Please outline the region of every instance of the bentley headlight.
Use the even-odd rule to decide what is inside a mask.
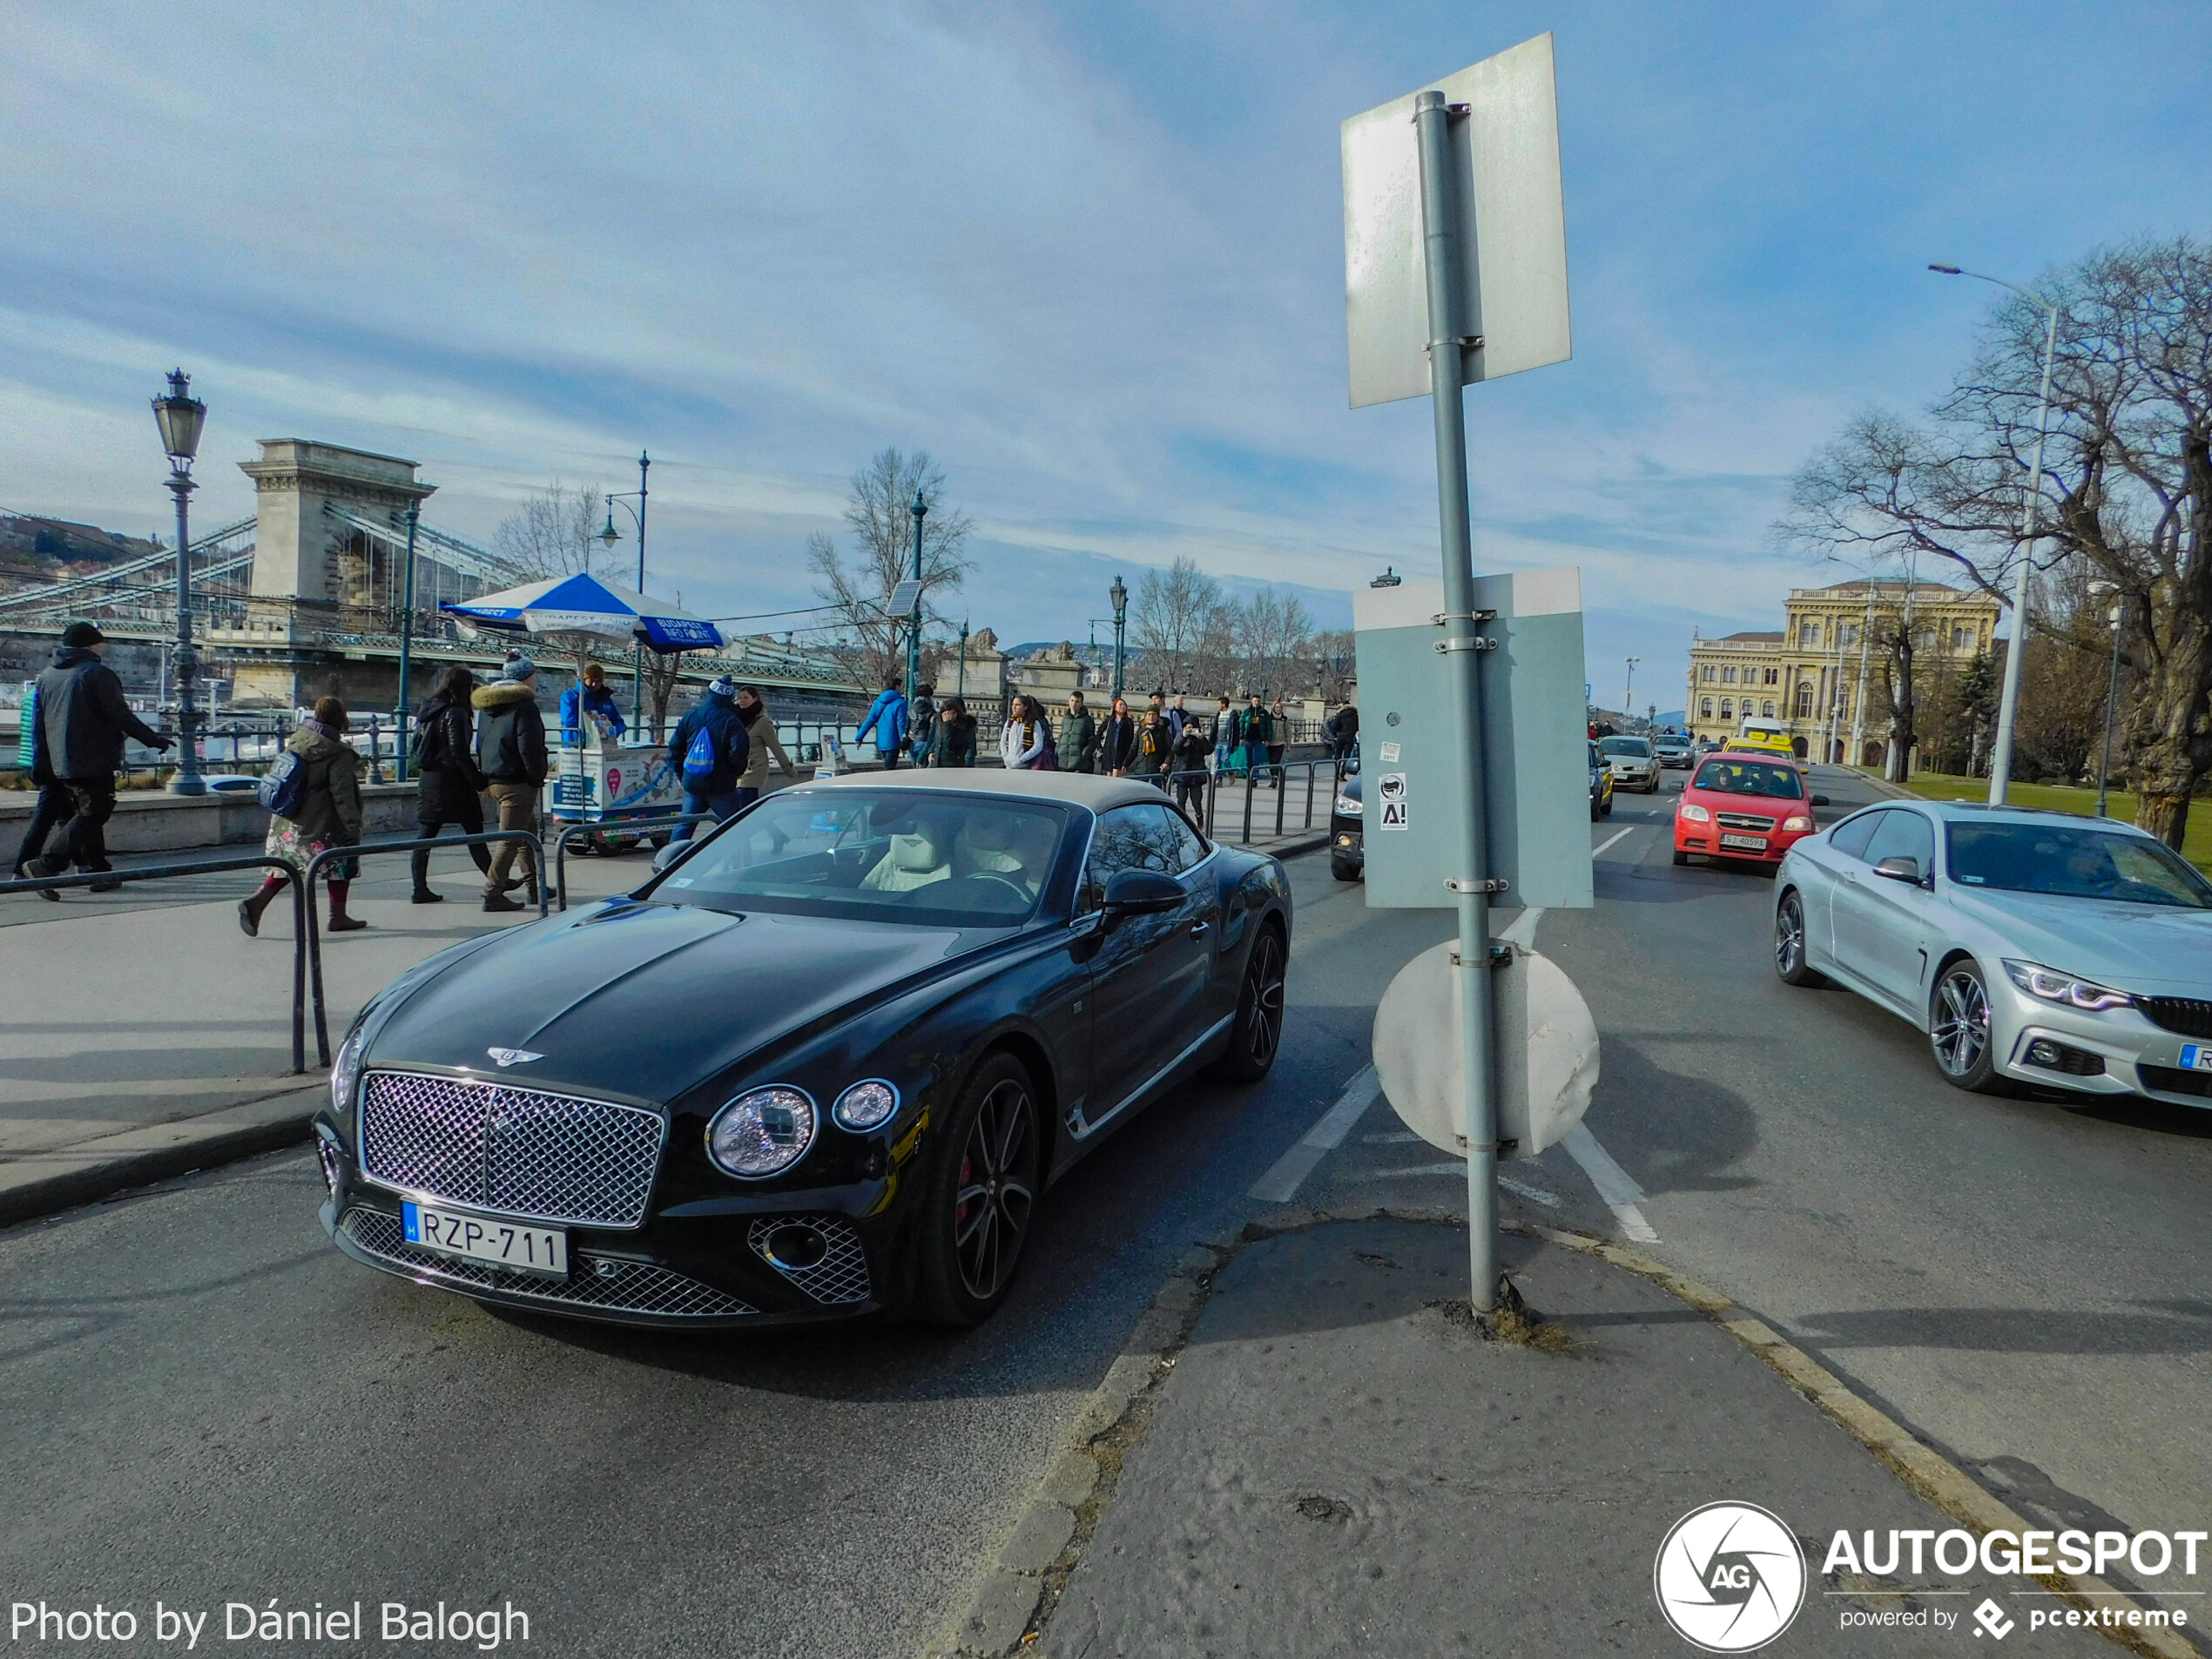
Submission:
[[[2004,967],[2016,987],[2041,1000],[2086,1011],[2101,1011],[2131,1006],[2134,1000],[2129,995],[2089,981],[2067,975],[2029,961],[2006,960]]]
[[[1710,821],[1710,813],[1706,807],[1694,802],[1683,801],[1679,807],[1680,816],[1687,820],[1703,823]]]
[[[754,1178],[777,1174],[797,1162],[808,1149],[816,1131],[816,1109],[813,1099],[802,1090],[785,1084],[753,1089],[731,1101],[713,1117],[706,1134],[706,1150],[711,1161],[728,1174]]]
[[[1339,792],[1333,800],[1333,811],[1339,816],[1362,817],[1364,813],[1363,799]]]
[[[342,1123],[352,1109],[361,1074],[366,1024],[355,1027],[341,1045],[330,1076],[330,1096],[333,1109]]]
[[[880,1125],[892,1116],[898,1108],[900,1097],[896,1088],[881,1079],[872,1079],[852,1084],[839,1096],[832,1113],[838,1123],[850,1130],[869,1130]]]

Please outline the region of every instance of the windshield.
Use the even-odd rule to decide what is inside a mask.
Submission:
[[[1718,792],[1783,799],[1802,799],[1804,793],[1801,774],[1795,766],[1753,760],[1716,759],[1703,763],[1694,778],[1693,787]]]
[[[1612,737],[1602,739],[1600,746],[1602,753],[1608,756],[1623,756],[1639,758],[1651,758],[1652,748],[1649,740],[1640,738]]]
[[[2212,908],[2212,884],[2164,845],[2148,838],[2070,825],[1962,821],[1951,824],[1946,836],[1950,879],[1965,885],[2023,892],[2197,908]]]
[[[972,793],[847,789],[786,792],[765,799],[678,865],[651,890],[653,900],[724,910],[754,910],[939,927],[1012,927],[1026,921],[1036,909],[1071,813],[1057,803]]]

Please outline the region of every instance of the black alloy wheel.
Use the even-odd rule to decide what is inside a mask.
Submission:
[[[1815,987],[1825,983],[1824,976],[1806,965],[1805,929],[1802,902],[1798,891],[1792,889],[1784,893],[1777,910],[1774,956],[1777,974],[1785,983],[1798,987]]]
[[[948,1119],[930,1175],[920,1236],[918,1292],[925,1312],[936,1323],[961,1328],[977,1325],[1006,1299],[1033,1219],[1042,1163],[1032,1081],[1026,1068],[1012,1055],[1001,1054],[987,1061],[969,1081]]]
[[[1975,961],[1963,957],[1944,968],[1932,997],[1929,1035],[1934,1059],[1946,1081],[1960,1089],[1984,1093],[2008,1093],[2007,1082],[1996,1073],[1992,1012],[1985,981]]]
[[[1332,876],[1339,881],[1349,882],[1359,880],[1361,873],[1359,867],[1347,861],[1332,858],[1330,866]]]
[[[1232,1025],[1230,1049],[1216,1067],[1220,1075],[1234,1082],[1252,1082],[1265,1077],[1271,1070],[1279,1047],[1284,1021],[1287,953],[1279,930],[1271,924],[1263,924],[1251,947]]]

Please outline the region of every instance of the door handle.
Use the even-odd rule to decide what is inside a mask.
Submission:
[[[1203,920],[1193,923],[1190,930],[1190,936],[1194,938],[1203,937],[1210,929],[1211,923]]]

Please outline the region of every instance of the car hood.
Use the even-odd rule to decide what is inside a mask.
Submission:
[[[617,900],[513,930],[408,990],[401,1003],[378,1020],[365,1057],[368,1065],[423,1065],[482,1073],[514,1082],[622,1098],[671,1101],[758,1049],[956,954],[975,940],[961,931]],[[503,1069],[489,1055],[492,1049],[523,1051],[535,1057]]]
[[[1953,909],[1979,921],[2006,941],[2006,954],[2125,991],[2204,996],[2212,995],[2212,911],[1971,887],[1946,883]]]

